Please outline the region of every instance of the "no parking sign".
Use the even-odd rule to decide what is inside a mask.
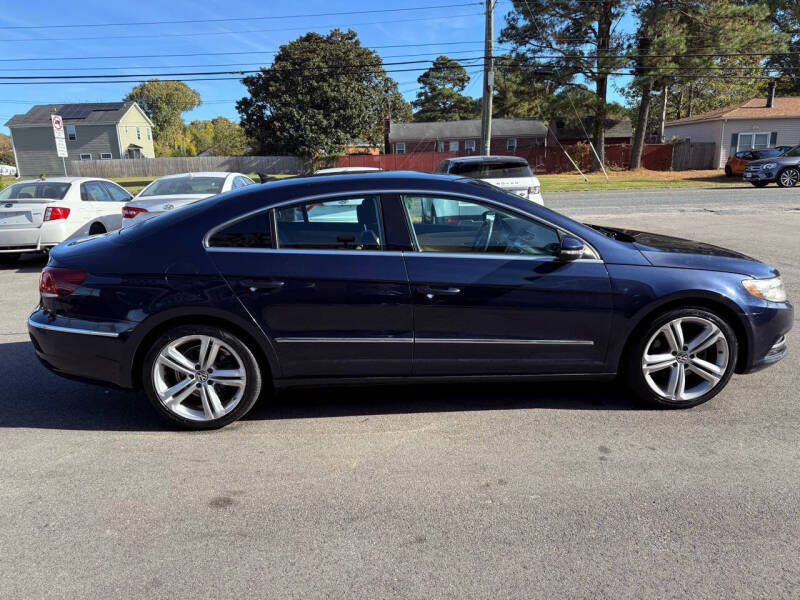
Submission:
[[[61,115],[51,115],[51,118],[55,141],[58,156],[64,158],[68,157],[63,122]]]

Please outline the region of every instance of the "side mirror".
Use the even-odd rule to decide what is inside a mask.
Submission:
[[[568,236],[561,239],[558,257],[559,261],[568,262],[582,258],[585,252],[585,245],[580,239]]]

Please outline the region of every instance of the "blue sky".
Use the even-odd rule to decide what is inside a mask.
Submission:
[[[211,71],[253,69],[269,65],[277,48],[310,30],[326,32],[335,27],[356,29],[363,44],[377,50],[386,63],[430,59],[444,53],[458,59],[482,56],[484,22],[481,4],[383,13],[370,11],[455,4],[457,0],[439,0],[399,2],[308,0],[302,3],[278,2],[246,2],[239,0],[178,0],[113,2],[94,0],[73,0],[69,3],[28,0],[6,4],[0,16],[0,73],[7,75],[62,75],[96,73],[142,73]],[[136,83],[83,84],[71,83],[58,85],[0,85],[0,124],[16,113],[25,113],[31,105],[47,103],[119,101]],[[203,105],[184,116],[185,120],[210,119],[220,114],[238,121],[234,102],[245,94],[245,87],[237,80],[187,82],[201,94]],[[420,70],[391,73],[408,100],[415,97]],[[477,98],[481,89],[480,60],[463,61],[472,79],[466,93]],[[511,2],[501,0],[496,11],[495,34],[500,32]],[[152,25],[121,25],[97,27],[48,27],[78,24],[127,23],[158,22]],[[162,21],[227,19],[247,17],[241,21],[166,24]],[[386,66],[390,69],[425,68],[423,63]],[[328,16],[281,18],[285,15],[332,13]],[[611,91],[611,99],[618,99],[617,91]]]

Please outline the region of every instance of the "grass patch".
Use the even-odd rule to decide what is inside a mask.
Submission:
[[[642,169],[634,171],[610,171],[608,183],[602,173],[588,173],[589,184],[576,172],[563,174],[546,174],[538,175],[544,193],[551,192],[619,190],[656,188],[708,187],[744,187],[749,186],[738,177],[727,177],[719,171],[714,170],[706,171],[651,171]]]

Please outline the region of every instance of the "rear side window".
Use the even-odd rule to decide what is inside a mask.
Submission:
[[[209,239],[209,247],[246,248],[272,248],[272,238],[268,212],[263,212],[235,223],[214,233]]]
[[[508,161],[494,161],[490,162],[460,163],[453,163],[450,172],[451,174],[483,179],[502,178],[532,177],[533,175],[529,165],[524,163]]]
[[[381,250],[384,246],[384,236],[378,195],[298,204],[276,209],[277,243],[278,248],[320,250]]]

